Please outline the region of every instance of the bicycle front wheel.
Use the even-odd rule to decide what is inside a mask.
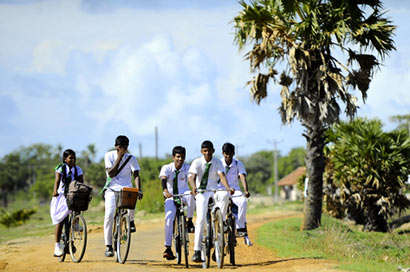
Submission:
[[[181,218],[180,216],[176,216],[174,220],[174,229],[173,227],[174,233],[174,240],[175,252],[177,261],[177,265],[181,263],[181,253],[182,239],[181,224]]]
[[[120,216],[119,224],[117,230],[117,244],[116,248],[117,252],[117,260],[122,264],[124,264],[127,258],[129,251],[131,241],[131,237],[130,222],[129,215],[126,213],[122,213]]]
[[[211,253],[212,241],[212,227],[211,223],[210,212],[208,212],[206,216],[206,220],[203,234],[202,245],[202,252],[203,268],[209,268],[210,266]]]
[[[228,227],[227,240],[227,249],[230,256],[230,261],[231,265],[235,265],[235,248],[236,244],[235,229],[235,220],[233,216],[232,217],[228,217],[227,223]]]
[[[214,245],[215,255],[218,269],[223,267],[224,257],[224,228],[222,215],[220,209],[216,209],[214,215],[213,222],[214,238],[213,243],[214,241]]]
[[[59,240],[60,245],[64,245],[63,254],[57,258],[59,262],[64,262],[67,252],[68,254],[67,248],[69,232],[68,231],[69,228],[68,221],[69,216],[68,216],[64,219],[63,224],[62,233],[60,237],[60,242]]]
[[[84,256],[87,242],[87,229],[86,222],[84,218],[81,214],[78,214],[73,217],[70,225],[69,248],[71,259],[76,263],[80,262]]]

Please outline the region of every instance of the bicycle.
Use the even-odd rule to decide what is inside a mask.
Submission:
[[[188,260],[189,250],[189,238],[188,234],[187,223],[185,215],[184,210],[185,205],[182,199],[182,197],[187,194],[173,194],[174,201],[176,208],[176,212],[174,221],[173,236],[177,260],[177,264],[181,264],[182,256],[184,256],[185,262],[185,267],[188,268],[189,266]]]
[[[80,263],[85,253],[87,241],[87,229],[86,222],[80,211],[74,211],[64,219],[63,227],[62,232],[60,239],[60,244],[63,244],[64,246],[63,254],[57,258],[60,262],[64,262],[66,254],[70,253],[71,258],[73,262]]]
[[[111,190],[113,189],[107,188],[114,192],[116,201],[116,208],[113,225],[113,250],[114,248],[116,262],[124,264],[128,256],[130,246],[131,242],[131,233],[130,218],[128,213],[128,209],[135,209],[136,203],[141,194],[137,188],[123,188],[119,191]]]
[[[218,268],[222,268],[224,259],[224,227],[222,215],[219,207],[215,206],[215,202],[212,196],[208,203],[208,207],[206,217],[206,222],[203,235],[202,242],[202,264],[203,268],[210,268],[211,249],[214,248],[215,257]],[[227,190],[198,190],[198,193],[208,192],[225,191]]]

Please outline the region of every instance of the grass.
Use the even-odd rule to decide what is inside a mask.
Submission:
[[[280,257],[333,259],[339,261],[338,269],[342,269],[352,271],[396,271],[399,266],[406,267],[410,267],[410,235],[408,234],[365,232],[360,231],[357,227],[348,225],[342,221],[323,215],[322,218],[322,227],[311,231],[300,231],[300,227],[302,222],[302,218],[291,218],[269,223],[262,226],[258,231],[258,242],[267,248],[274,249]]]
[[[50,215],[50,202],[41,203],[41,205],[38,200],[33,199],[28,201],[23,198],[25,197],[17,197],[15,201],[8,206],[7,211],[10,212],[25,208],[35,208],[37,211],[23,225],[15,227],[7,228],[0,224],[0,244],[3,244],[11,240],[22,238],[43,236],[48,235],[54,235],[55,227],[52,223]],[[103,226],[104,218],[104,202],[100,196],[94,196],[87,211],[83,214],[86,220],[88,226]],[[139,212],[138,203],[137,204],[135,220],[143,220],[143,221],[155,219],[163,217],[163,213],[158,213],[150,214],[152,213]]]

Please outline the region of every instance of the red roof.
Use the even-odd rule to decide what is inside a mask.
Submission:
[[[306,172],[306,167],[299,167],[283,178],[278,182],[278,186],[294,185],[297,184],[301,176],[305,174]]]

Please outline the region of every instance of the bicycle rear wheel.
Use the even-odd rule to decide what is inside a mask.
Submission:
[[[229,254],[230,258],[230,261],[231,265],[235,265],[235,249],[236,243],[235,230],[236,232],[235,224],[235,220],[233,216],[229,216],[227,222],[228,227],[227,240],[227,250]]]
[[[182,235],[181,228],[181,218],[179,215],[175,217],[174,222],[174,226],[173,230],[174,232],[173,236],[175,251],[176,256],[177,264],[180,264],[182,259],[181,255],[182,238],[181,240]]]
[[[81,214],[77,214],[72,218],[70,226],[69,247],[69,251],[73,262],[77,263],[81,261],[84,255],[86,247],[87,241],[87,229],[86,222],[84,218]]]
[[[127,258],[131,241],[130,221],[129,216],[127,213],[122,213],[120,216],[119,225],[117,231],[117,258],[118,262],[124,264]]]
[[[224,228],[222,215],[220,210],[219,208],[215,210],[214,217],[213,225],[214,235],[214,245],[215,255],[218,269],[219,268],[223,268],[224,258]]]

